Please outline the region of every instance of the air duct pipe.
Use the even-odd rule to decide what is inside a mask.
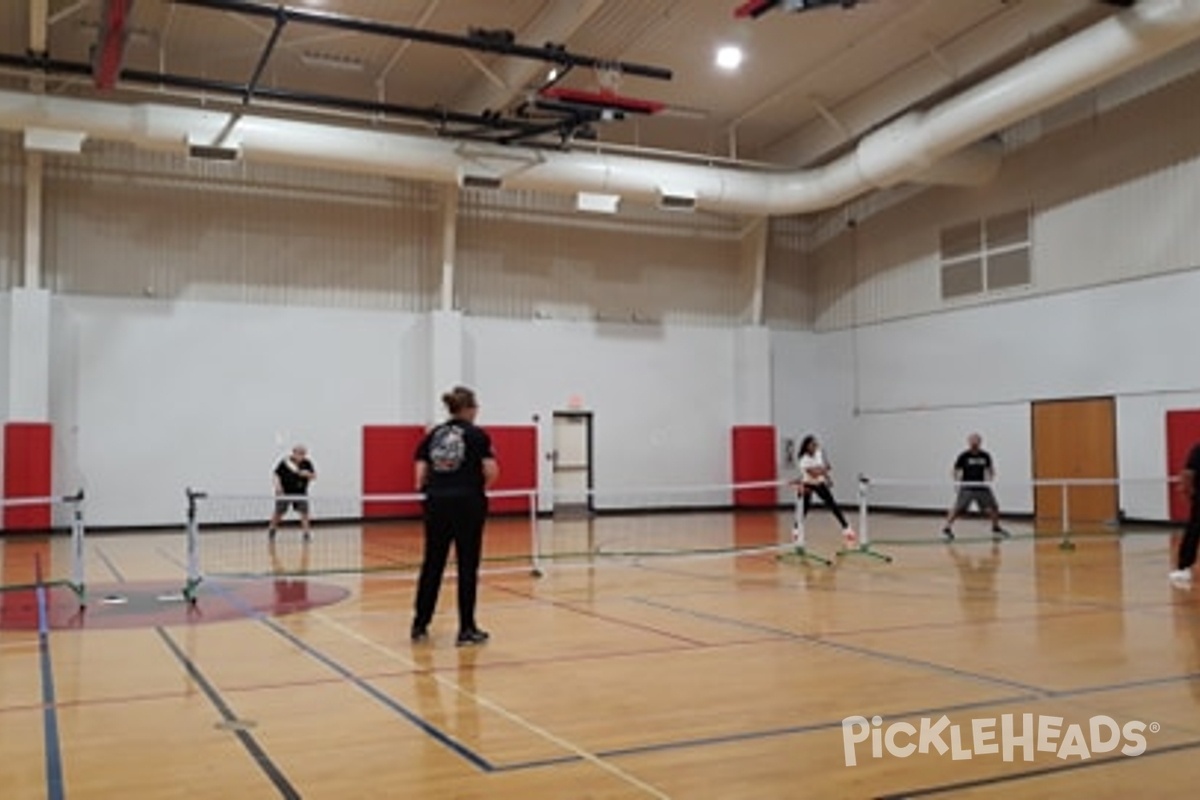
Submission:
[[[620,195],[627,201],[655,204],[665,195],[694,195],[697,209],[730,214],[779,215],[812,212],[834,207],[870,191],[946,172],[946,160],[997,131],[1144,64],[1200,36],[1200,3],[1195,0],[1144,0],[926,112],[909,114],[864,137],[852,152],[823,167],[793,172],[766,172],[668,162],[638,157],[502,147],[247,115],[238,121],[224,143],[239,148],[244,160],[283,163],[456,184],[466,175],[500,180],[505,188],[575,194],[581,191]],[[215,139],[231,120],[228,113],[150,104],[130,105],[0,91],[0,127],[12,130],[35,128],[76,131],[95,138],[131,142],[140,147],[184,149],[186,143]],[[986,177],[998,165],[999,149],[985,142],[959,158],[969,168],[941,178]]]

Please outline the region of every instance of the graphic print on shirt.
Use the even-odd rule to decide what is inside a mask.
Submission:
[[[443,425],[434,431],[430,441],[429,454],[431,466],[435,472],[444,474],[456,472],[460,470],[464,462],[466,454],[466,445],[462,428],[455,425]]]

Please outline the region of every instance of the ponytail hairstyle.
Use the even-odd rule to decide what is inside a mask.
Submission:
[[[442,396],[442,401],[450,415],[456,417],[464,412],[478,407],[475,393],[467,387],[457,386]]]
[[[815,435],[810,434],[803,437],[799,450],[799,456],[810,455],[809,450],[817,441]]]

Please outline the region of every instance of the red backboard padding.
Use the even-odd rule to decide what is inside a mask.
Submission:
[[[774,426],[735,426],[732,430],[732,480],[736,484],[777,481],[776,434]],[[777,502],[777,492],[775,488],[768,487],[759,489],[735,489],[734,494],[734,505],[739,508],[756,508],[773,507]]]
[[[4,426],[4,496],[9,499],[50,496],[52,481],[52,426],[48,423],[9,422]],[[45,530],[51,527],[51,510],[48,503],[29,506],[4,507],[3,526],[5,530]]]
[[[1168,476],[1177,477],[1182,470],[1192,447],[1200,442],[1200,410],[1169,410],[1166,415],[1167,460]],[[1181,492],[1176,484],[1170,484],[1168,488],[1168,504],[1171,521],[1186,522],[1190,511],[1188,498]]]
[[[500,469],[500,477],[492,491],[527,490],[537,488],[538,462],[538,439],[536,426],[527,425],[523,426],[485,426],[485,430],[489,434]],[[488,507],[492,513],[509,513],[528,512],[530,508],[530,497],[493,498]]]
[[[414,454],[425,433],[425,429],[415,425],[368,425],[363,427],[362,454],[362,487],[364,495],[390,495],[415,494]],[[363,518],[414,518],[422,516],[419,502],[385,502],[363,501]]]

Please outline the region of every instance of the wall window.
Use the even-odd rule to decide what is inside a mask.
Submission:
[[[943,300],[948,300],[1031,285],[1031,269],[1029,225],[1029,211],[1022,210],[947,228],[941,232],[941,291]]]

